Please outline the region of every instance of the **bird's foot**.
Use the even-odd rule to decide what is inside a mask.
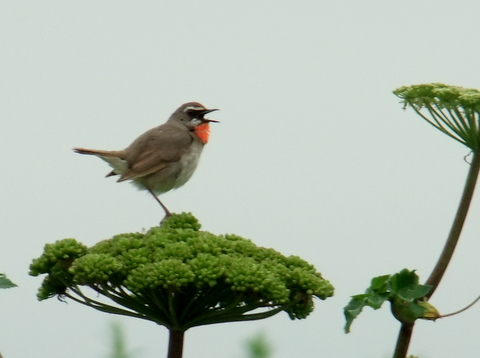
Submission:
[[[172,215],[168,210],[165,215],[161,220],[159,224],[160,224],[160,226],[162,225],[164,221]]]

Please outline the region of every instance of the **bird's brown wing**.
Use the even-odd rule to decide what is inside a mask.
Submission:
[[[136,139],[125,151],[127,154],[125,158],[129,165],[128,169],[121,175],[120,181],[135,179],[149,175],[163,169],[173,162],[179,161],[181,156],[190,146],[193,140],[193,136],[187,128],[183,126],[177,126],[173,124],[167,123],[158,127],[151,129]]]

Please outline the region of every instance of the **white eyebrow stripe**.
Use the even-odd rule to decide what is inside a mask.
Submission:
[[[184,112],[191,110],[199,111],[204,110],[206,109],[204,107],[194,106],[187,106],[184,110]]]

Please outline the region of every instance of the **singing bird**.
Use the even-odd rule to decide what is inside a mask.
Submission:
[[[149,130],[137,138],[126,149],[117,151],[99,150],[80,148],[73,148],[76,153],[96,156],[107,162],[113,169],[106,177],[120,175],[118,182],[129,180],[139,188],[149,191],[164,210],[167,218],[171,213],[157,196],[184,185],[190,179],[198,164],[204,145],[208,142],[210,129],[209,123],[218,121],[204,118],[205,115],[219,109],[208,109],[198,102],[189,102],[180,106],[169,118],[165,123]]]

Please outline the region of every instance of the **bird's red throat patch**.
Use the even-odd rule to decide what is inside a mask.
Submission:
[[[199,138],[202,142],[204,144],[206,144],[208,141],[210,132],[210,128],[208,123],[202,123],[194,128],[195,133]]]

